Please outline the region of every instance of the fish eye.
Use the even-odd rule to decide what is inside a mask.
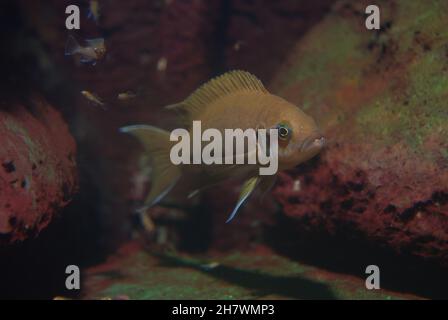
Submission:
[[[278,132],[279,138],[283,140],[287,140],[290,138],[292,130],[291,129],[287,124],[281,123],[277,125]]]

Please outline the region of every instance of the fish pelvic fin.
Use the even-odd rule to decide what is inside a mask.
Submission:
[[[169,110],[173,110],[182,112],[183,122],[190,123],[194,120],[199,118],[199,115],[211,104],[215,101],[223,97],[236,92],[247,91],[255,91],[264,93],[268,93],[260,80],[255,76],[248,72],[239,70],[233,70],[235,71],[230,71],[208,81],[191,94],[187,99],[179,103],[174,104],[164,107]]]
[[[181,176],[181,171],[179,167],[173,164],[170,159],[170,151],[172,144],[169,139],[170,135],[167,131],[148,125],[130,125],[132,126],[121,127],[120,132],[129,133],[138,139],[151,159],[152,169],[151,189],[149,194],[146,198],[144,204],[147,208],[154,206],[168,194],[177,183]]]
[[[246,180],[241,189],[238,201],[234,209],[225,223],[229,223],[235,217],[237,213],[240,208],[249,197],[255,189],[259,183],[260,182],[260,178],[261,177],[258,176],[250,178]]]
[[[70,35],[66,43],[65,50],[65,55],[68,56],[72,55],[77,53],[81,47],[77,40],[72,36]]]

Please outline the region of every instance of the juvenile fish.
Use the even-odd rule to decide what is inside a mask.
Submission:
[[[97,95],[85,90],[80,92],[82,93],[81,94],[88,100],[92,103],[96,105],[100,106],[104,108],[105,103],[100,99]]]
[[[117,97],[119,101],[125,101],[134,99],[138,96],[136,94],[130,91],[126,91],[128,92],[119,93]]]
[[[99,38],[86,40],[86,46],[81,46],[73,36],[69,36],[66,44],[65,53],[66,56],[75,56],[79,57],[79,61],[82,63],[95,65],[99,60],[103,59],[106,53],[106,48],[104,38]]]
[[[195,91],[185,101],[166,107],[179,112],[182,122],[192,137],[192,121],[201,121],[203,129],[214,128],[224,133],[225,129],[253,129],[264,128],[277,130],[278,136],[278,169],[283,170],[292,168],[318,154],[324,146],[325,140],[313,119],[296,106],[278,96],[269,93],[258,79],[250,73],[242,71],[231,71],[208,82]],[[199,190],[231,178],[240,178],[245,180],[242,187],[238,201],[227,221],[232,220],[242,205],[257,187],[264,193],[270,189],[275,182],[276,175],[264,176],[259,175],[260,165],[256,164],[209,165],[203,164],[187,165],[183,164],[175,165],[170,161],[170,150],[174,143],[170,139],[170,132],[148,125],[133,125],[121,128],[122,132],[129,133],[138,139],[152,159],[152,186],[149,194],[145,200],[143,211],[156,204],[165,197],[181,178],[193,184],[191,194],[195,194]]]

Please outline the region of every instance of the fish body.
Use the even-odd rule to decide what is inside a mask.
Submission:
[[[97,61],[103,59],[106,53],[106,48],[104,38],[100,38],[90,39],[86,40],[86,46],[81,46],[78,42],[73,36],[69,36],[66,44],[65,53],[66,56],[75,56],[79,57],[79,62],[83,63],[95,65]]]
[[[85,91],[81,91],[81,94],[88,100],[92,103],[99,106],[104,107],[105,104],[104,103],[96,94],[89,92],[91,91],[83,90]]]
[[[278,96],[269,93],[256,77],[247,72],[241,71],[231,71],[206,83],[183,101],[166,108],[178,111],[184,127],[188,129],[189,136],[193,136],[195,127],[191,125],[193,121],[200,121],[202,130],[213,129],[218,130],[224,137],[226,129],[274,129],[278,134],[278,166],[279,170],[292,168],[316,155],[323,148],[325,141],[314,120],[296,106]],[[275,182],[276,175],[268,176],[262,176],[258,174],[261,164],[257,162],[252,164],[219,164],[175,165],[170,161],[169,154],[174,142],[170,141],[170,133],[161,129],[145,125],[135,125],[122,128],[121,131],[129,133],[138,138],[152,158],[153,172],[151,191],[145,202],[145,208],[150,207],[159,202],[174,186],[182,176],[186,176],[197,185],[191,194],[195,194],[197,190],[231,178],[238,178],[245,179],[238,201],[227,222],[232,220],[242,205],[257,187],[265,192],[270,189]]]
[[[92,19],[97,23],[99,22],[100,16],[100,10],[99,1],[95,0],[91,0],[89,3],[88,15],[87,17]]]
[[[119,93],[117,97],[119,101],[125,101],[134,99],[138,96],[136,94],[130,91],[126,91],[128,92]]]

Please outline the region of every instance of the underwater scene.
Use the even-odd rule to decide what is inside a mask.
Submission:
[[[0,300],[405,300],[448,299],[448,0],[124,0],[3,0],[0,5],[0,222]]]

